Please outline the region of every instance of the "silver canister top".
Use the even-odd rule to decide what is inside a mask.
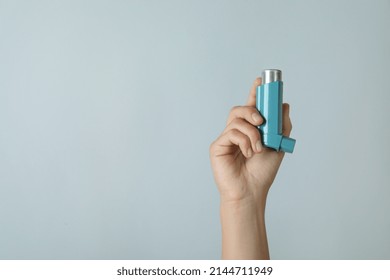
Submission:
[[[282,81],[282,74],[281,70],[275,69],[265,69],[262,73],[262,84],[264,84],[278,81]]]

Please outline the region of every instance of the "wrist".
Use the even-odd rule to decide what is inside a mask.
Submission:
[[[237,195],[237,193],[227,192],[220,192],[220,199],[221,209],[225,208],[232,209],[236,211],[247,211],[255,207],[258,209],[258,213],[265,211],[266,202],[268,193],[268,191],[264,191],[252,192],[246,191],[245,193],[241,193]]]
[[[269,259],[268,247],[265,229],[265,222],[264,218],[265,202],[259,202],[256,200],[249,198],[236,201],[221,199],[221,208],[220,208],[222,231],[222,258],[227,259]]]
[[[221,218],[237,219],[242,220],[250,220],[258,222],[264,219],[266,200],[259,200],[251,198],[247,198],[239,200],[231,200],[225,199],[221,196],[220,204]]]

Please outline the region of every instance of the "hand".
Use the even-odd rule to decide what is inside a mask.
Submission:
[[[261,85],[261,78],[257,78],[253,83],[246,106],[238,106],[233,108],[229,115],[226,128],[222,133],[210,146],[210,157],[216,183],[219,189],[222,200],[231,201],[240,201],[249,199],[252,201],[259,202],[264,200],[273,181],[284,156],[284,152],[277,152],[273,150],[262,146],[259,131],[257,126],[261,124],[263,120],[256,107],[256,96],[257,86]],[[292,128],[291,122],[289,116],[289,104],[283,104],[283,135],[289,136]]]
[[[256,108],[256,91],[262,80],[258,77],[251,88],[249,98],[246,106],[238,106],[233,108],[230,113],[225,130],[210,146],[210,157],[215,179],[221,195],[222,254],[222,259],[269,259],[268,244],[264,218],[266,198],[270,187],[275,177],[285,153],[262,147],[258,126],[264,121]],[[289,104],[283,104],[283,134],[288,137],[292,128],[289,116]]]

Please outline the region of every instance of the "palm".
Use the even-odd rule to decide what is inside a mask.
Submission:
[[[266,149],[260,154],[256,154],[250,158],[246,158],[240,151],[236,145],[230,153],[216,157],[212,162],[215,172],[215,178],[221,192],[227,194],[231,199],[238,200],[248,196],[254,196],[256,197],[263,192],[267,192],[275,177],[283,157],[284,153],[272,151],[273,150]]]

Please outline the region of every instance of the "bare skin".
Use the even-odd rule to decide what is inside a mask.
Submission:
[[[222,230],[222,259],[269,259],[269,252],[264,217],[267,194],[274,180],[280,165],[284,156],[284,152],[277,152],[262,146],[259,131],[256,127],[264,121],[255,106],[256,102],[256,89],[261,83],[261,78],[257,78],[253,83],[246,106],[235,106],[230,112],[225,129],[217,139],[210,145],[210,158],[215,180],[220,193],[220,210]],[[292,128],[289,116],[289,104],[283,104],[283,135],[289,136]]]

